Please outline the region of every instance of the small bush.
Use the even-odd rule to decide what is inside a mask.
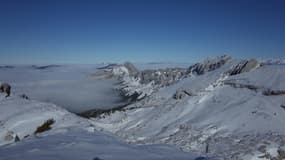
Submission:
[[[39,133],[41,133],[47,131],[51,129],[51,125],[55,123],[55,120],[51,119],[48,120],[42,124],[42,125],[38,127],[34,133],[35,135]]]

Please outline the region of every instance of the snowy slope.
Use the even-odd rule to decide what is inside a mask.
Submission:
[[[34,159],[41,160],[60,160],[64,159],[73,160],[121,160],[146,159],[153,160],[176,159],[186,160],[195,159],[193,155],[188,153],[184,153],[177,149],[166,145],[131,145],[125,143],[108,133],[97,131],[88,120],[79,117],[55,105],[21,98],[16,96],[5,98],[3,94],[0,94],[0,160],[15,160],[19,159],[26,160]],[[36,135],[34,133],[38,126],[40,126],[47,120],[51,118],[55,120],[55,123],[51,125],[51,129]]]
[[[76,127],[85,128],[90,125],[87,121],[53,104],[47,103],[38,102],[33,100],[29,100],[16,96],[12,96],[5,99],[4,94],[1,94],[0,99],[0,129],[1,127],[0,134],[0,145],[8,144],[14,141],[13,139],[7,141],[5,137],[9,136],[10,133],[13,136],[17,136],[21,139],[28,136],[33,136],[33,133],[36,131],[37,127],[41,126],[44,122],[52,118],[56,122],[52,125],[53,130],[59,130],[72,127]]]
[[[277,148],[285,146],[285,106],[285,94],[282,93],[285,89],[285,65],[268,64],[253,68],[250,72],[245,72],[232,76],[228,75],[229,71],[242,61],[230,59],[223,65],[200,75],[193,75],[181,80],[175,84],[161,88],[150,96],[140,101],[128,106],[124,111],[118,111],[109,115],[104,115],[98,118],[94,118],[93,124],[98,127],[114,133],[124,138],[129,142],[150,143],[164,143],[176,145],[187,151],[194,151],[200,154],[215,156],[222,159],[254,159],[257,155],[262,156],[268,152],[277,154]],[[187,96],[181,99],[174,99],[173,96],[177,90],[183,89],[189,90],[194,94],[191,96]],[[278,91],[279,95],[265,95],[264,91],[269,90]],[[260,146],[265,146],[265,150],[259,151]],[[205,68],[212,65],[207,64]]]
[[[148,160],[159,160],[174,159],[185,160],[194,159],[194,157],[189,154],[176,150],[168,146],[158,145],[147,145],[137,146],[124,144],[113,137],[108,135],[97,132],[93,133],[84,132],[72,129],[66,133],[60,133],[52,135],[42,138],[28,139],[18,143],[14,145],[4,147],[0,149],[1,160],[14,160],[21,159],[28,160],[32,159],[43,160],[57,160],[61,159],[76,160],[133,160],[135,159],[140,160],[150,159]]]

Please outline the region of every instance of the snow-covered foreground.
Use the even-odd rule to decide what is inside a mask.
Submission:
[[[123,110],[93,118],[93,124],[97,127],[114,133],[130,142],[146,144],[161,143],[172,144],[176,145],[186,151],[190,151],[205,155],[210,155],[222,159],[251,159],[282,158],[283,149],[285,144],[285,66],[281,63],[267,63],[259,64],[255,61],[242,61],[224,57],[220,59],[208,60],[200,64],[194,65],[189,73],[189,75],[173,84],[154,89],[152,93],[144,99],[128,106]],[[139,91],[142,86],[138,85],[132,88]],[[156,85],[151,85],[155,88]]]
[[[135,159],[140,160],[164,160],[168,159],[170,160],[175,159],[188,160],[194,159],[192,155],[176,150],[168,146],[162,145],[141,145],[143,146],[128,145],[119,141],[113,137],[99,132],[86,132],[78,130],[71,129],[64,132],[50,135],[42,135],[46,137],[29,138],[21,142],[8,146],[0,148],[0,160],[19,160],[17,159],[28,160],[34,159],[41,160],[61,160],[65,159],[70,160],[133,160]]]
[[[164,145],[133,145],[127,144],[109,134],[95,130],[91,123],[86,119],[81,118],[55,105],[21,98],[14,96],[6,98],[1,93],[0,98],[0,160],[19,160],[17,159],[28,160],[34,159],[41,160],[60,160],[65,159],[72,160],[76,160],[80,159],[85,160],[120,160],[147,159],[151,160],[180,159],[195,159],[192,155],[181,151],[172,147]],[[38,134],[35,134],[36,129],[49,119],[53,119],[55,123],[51,125],[51,129]]]

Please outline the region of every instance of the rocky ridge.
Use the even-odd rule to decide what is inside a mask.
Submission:
[[[283,83],[285,70],[284,66],[280,65],[271,64],[251,59],[247,60],[236,60],[228,56],[221,56],[211,60],[209,59],[191,66],[189,68],[183,69],[181,77],[169,84],[155,80],[149,79],[144,85],[137,75],[137,83],[143,86],[152,82],[150,88],[155,89],[151,94],[136,102],[125,107],[124,110],[117,111],[108,115],[103,114],[95,119],[94,125],[100,128],[114,133],[130,142],[141,143],[164,143],[177,145],[186,151],[192,151],[221,159],[251,159],[265,157],[277,158],[282,156],[279,151],[284,146],[285,138],[284,128],[282,124],[285,123],[285,113],[282,107],[285,104],[283,92],[285,87]],[[153,70],[146,75],[154,74],[157,70]],[[261,147],[265,148],[263,151],[257,149]],[[160,76],[146,76],[156,78]],[[129,93],[133,91],[130,86]]]

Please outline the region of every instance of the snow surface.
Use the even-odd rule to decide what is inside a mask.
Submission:
[[[29,160],[33,159],[42,160],[60,160],[65,159],[72,160],[76,160],[80,159],[85,160],[121,160],[146,159],[153,160],[176,159],[187,160],[194,159],[193,154],[187,153],[166,145],[132,145],[124,143],[124,142],[108,133],[95,130],[95,129],[88,120],[79,117],[69,112],[64,109],[52,104],[40,102],[32,100],[28,100],[15,96],[5,98],[3,94],[0,94],[0,160],[18,160],[16,159]],[[51,130],[42,133],[37,135],[33,134],[37,127],[41,125],[47,120],[51,118],[55,120]],[[9,133],[13,133],[13,136],[18,136],[20,140],[18,143],[13,140],[8,141],[4,139]]]

